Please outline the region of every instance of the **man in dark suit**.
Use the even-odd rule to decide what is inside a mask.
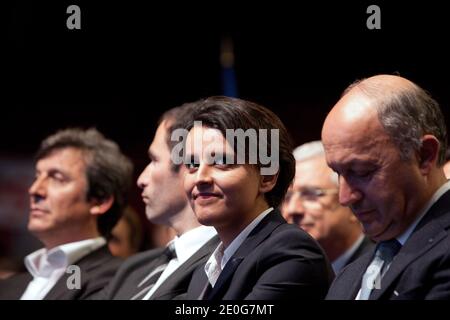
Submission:
[[[183,188],[183,179],[186,168],[180,164],[176,164],[172,159],[171,149],[175,142],[171,140],[172,132],[179,121],[191,112],[192,106],[188,104],[167,111],[162,117],[153,140],[148,151],[150,162],[141,174],[138,180],[139,187],[143,190],[142,195],[146,208],[147,218],[154,223],[171,227],[178,233],[175,238],[167,247],[147,251],[136,255],[126,260],[108,286],[98,295],[93,299],[110,299],[157,300],[179,299],[184,297],[195,268],[203,264],[217,245],[218,239],[214,228],[202,226],[197,220],[189,204]]]
[[[312,141],[304,144],[296,148],[293,153],[296,161],[296,171],[294,180],[287,192],[282,205],[282,212],[285,219],[303,229],[319,242],[331,263],[335,273],[339,272],[343,267],[352,262],[372,247],[374,243],[363,234],[361,225],[350,209],[339,204],[338,197],[338,177],[326,164],[324,148],[321,141]]]
[[[80,300],[89,299],[104,288],[109,282],[119,267],[122,261],[120,259],[113,257],[106,246],[103,246],[99,249],[95,250],[74,263],[80,268],[80,284],[79,289],[76,288],[70,289],[70,283],[75,283],[70,279],[76,274],[69,269],[61,277],[44,297],[43,300]],[[33,280],[33,276],[29,273],[23,273],[15,275],[11,278],[4,280],[0,284],[0,300],[6,299],[11,300],[20,299],[28,285]]]
[[[205,265],[196,270],[188,291],[188,299],[228,300],[253,299],[259,300],[282,299],[323,299],[333,276],[331,268],[321,248],[307,233],[295,226],[287,224],[277,209],[294,175],[295,165],[288,133],[278,117],[266,108],[250,102],[226,97],[213,97],[195,102],[196,108],[184,127],[188,132],[185,149],[186,153],[185,161],[188,169],[184,184],[191,204],[198,219],[202,224],[215,226],[221,241]],[[261,157],[271,149],[270,159]]]
[[[121,261],[110,254],[107,248],[105,238],[109,237],[112,229],[122,213],[132,178],[132,165],[128,158],[123,155],[115,142],[105,139],[97,130],[67,129],[56,133],[43,141],[37,155],[36,178],[29,190],[30,198],[30,211],[28,229],[44,243],[45,247],[27,256],[24,261],[29,272],[19,274],[0,282],[0,299],[21,299],[25,300],[56,299],[86,299],[100,291],[108,282],[119,266]]]
[[[410,81],[399,76],[379,75],[355,83],[348,88],[326,118],[322,132],[322,136],[328,165],[339,174],[339,200],[342,205],[350,206],[362,224],[366,234],[378,243],[376,248],[346,267],[338,274],[327,295],[327,299],[450,299],[450,258],[449,249],[450,237],[448,232],[450,225],[450,183],[446,181],[442,167],[445,160],[447,137],[444,119],[437,102],[422,89]]]

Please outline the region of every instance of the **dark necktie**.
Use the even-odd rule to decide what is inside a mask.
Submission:
[[[176,257],[176,251],[175,253],[174,243],[172,243],[166,247],[159,258],[158,262],[158,266],[153,269],[150,274],[139,283],[138,288],[141,290],[130,299],[135,300],[142,299],[152,288],[158,280],[161,275],[171,260]]]
[[[373,259],[363,276],[360,295],[359,298],[361,300],[368,300],[373,289],[381,289],[381,280],[388,270],[395,256],[401,248],[401,244],[395,239],[387,241],[383,241],[378,243],[376,251]]]

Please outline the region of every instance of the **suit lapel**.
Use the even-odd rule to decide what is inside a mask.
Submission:
[[[159,299],[163,296],[169,292],[174,290],[174,286],[181,281],[185,280],[187,275],[192,275],[193,269],[197,267],[197,263],[206,256],[211,254],[213,250],[218,246],[219,240],[217,235],[212,238],[204,245],[193,255],[187,260],[160,285],[156,290],[150,299]]]
[[[227,263],[221,273],[214,287],[208,296],[208,299],[213,300],[223,296],[223,291],[227,289],[234,273],[240,264],[245,258],[249,254],[265,239],[270,235],[275,228],[284,223],[286,223],[277,209],[276,209],[271,212],[256,226]]]
[[[81,276],[80,287],[84,288],[88,280],[86,276],[89,272],[91,270],[100,266],[104,262],[104,258],[110,256],[109,252],[106,246],[103,246],[74,263],[80,267]],[[44,300],[74,300],[79,293],[81,293],[79,289],[68,290],[67,281],[71,274],[64,272],[64,273],[45,297]]]
[[[146,280],[149,274],[156,266],[155,262],[157,262],[164,249],[165,248],[156,248],[140,253],[134,257],[130,258],[128,262],[124,262],[123,266],[118,270],[108,286],[110,288],[104,299],[117,300],[127,300],[139,293],[145,286]]]
[[[361,257],[351,264],[345,267],[338,275],[336,282],[339,286],[338,299],[347,300],[353,300],[356,296],[361,287],[362,278],[368,266],[371,261],[374,254],[375,248],[373,248],[367,253]],[[355,281],[356,278],[360,281]],[[334,299],[334,296],[329,298]]]
[[[204,270],[204,266],[203,264],[197,268],[194,272],[190,281],[187,294],[187,299],[192,300],[202,300],[207,298],[204,295],[206,287],[209,283],[206,274]]]
[[[282,224],[287,223],[282,217],[279,211],[275,209],[266,216],[252,231],[249,235],[244,241],[238,249],[233,257],[244,258],[250,253],[263,241],[273,232],[273,230]]]
[[[167,262],[167,259],[163,256],[164,248],[158,248],[159,253],[155,256],[154,256],[149,264],[144,264],[143,272],[141,276],[139,277],[139,281],[136,287],[132,289],[140,291],[145,287],[148,285],[148,281],[151,279],[154,274],[158,272],[157,268],[163,265]]]
[[[388,271],[381,282],[381,289],[373,291],[369,299],[379,299],[401,274],[406,267],[416,259],[422,256],[447,236],[447,231],[444,229],[450,225],[450,214],[448,214],[448,206],[450,203],[450,191],[448,191],[434,204],[413,232],[410,237],[394,259]]]
[[[364,236],[364,238],[361,244],[360,245],[350,258],[346,264],[347,265],[355,261],[366,253],[370,251],[375,245],[367,236]]]
[[[75,289],[72,290],[68,288],[67,283],[68,278],[72,275],[64,272],[57,282],[45,297],[44,300],[74,300],[79,290]],[[83,271],[81,271],[80,287],[82,288],[86,285],[86,280],[83,276]]]
[[[4,280],[0,280],[0,300],[17,300],[21,298],[30,282],[34,279],[29,272],[25,272],[13,276]]]

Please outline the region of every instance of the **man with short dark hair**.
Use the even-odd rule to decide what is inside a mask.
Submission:
[[[162,117],[148,151],[150,162],[141,174],[137,182],[142,191],[142,197],[145,204],[147,218],[153,223],[170,227],[176,231],[177,235],[165,248],[158,248],[140,253],[126,260],[108,286],[93,299],[136,300],[161,300],[182,299],[186,293],[193,271],[200,265],[204,264],[209,255],[217,244],[218,240],[214,228],[203,226],[198,222],[189,204],[183,188],[183,181],[186,171],[185,167],[172,161],[172,147],[174,143],[171,139],[171,135],[178,123],[192,111],[192,106],[188,104],[167,111]]]
[[[377,300],[382,299],[450,299],[450,237],[448,231],[450,227],[450,183],[446,181],[442,167],[445,159],[447,136],[444,119],[438,104],[424,90],[405,78],[389,75],[379,75],[357,82],[350,86],[328,115],[322,128],[322,140],[325,148],[327,163],[339,176],[339,200],[342,205],[349,206],[362,224],[365,234],[378,243],[376,248],[350,265],[338,274],[328,293],[327,299]]]
[[[32,253],[25,258],[25,264],[29,272],[14,276],[0,283],[0,299],[40,300],[45,299],[86,299],[98,292],[106,285],[120,264],[120,260],[112,256],[108,250],[106,240],[110,235],[112,229],[122,214],[132,177],[132,165],[129,159],[123,155],[115,142],[108,140],[96,130],[69,129],[60,131],[44,140],[37,154],[36,178],[29,190],[30,198],[30,212],[28,226],[29,231],[45,244],[45,248]]]
[[[185,163],[187,170],[184,185],[192,207],[200,223],[214,227],[217,231],[221,241],[205,265],[200,267],[193,276],[188,293],[190,299],[222,300],[323,299],[333,276],[329,263],[320,247],[305,231],[286,223],[277,208],[280,204],[294,176],[295,165],[288,133],[280,119],[270,110],[252,102],[225,97],[211,97],[197,102],[195,110],[184,128],[188,131],[185,148]]]

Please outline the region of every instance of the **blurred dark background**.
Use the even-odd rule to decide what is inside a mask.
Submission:
[[[236,3],[225,1],[208,4],[191,1],[141,4],[128,1],[61,1],[49,2],[19,0],[1,7],[7,37],[2,37],[1,79],[0,176],[0,255],[22,255],[31,250],[29,244],[32,240],[23,233],[28,204],[26,190],[33,176],[32,156],[42,139],[59,129],[70,126],[95,127],[120,144],[126,154],[134,160],[136,178],[147,163],[146,151],[161,113],[172,107],[207,96],[222,94],[221,67],[219,61],[221,40],[227,35],[234,42],[235,72],[239,97],[260,103],[276,112],[285,123],[297,144],[320,138],[321,125],[328,111],[338,99],[343,89],[354,80],[380,73],[397,73],[414,81],[429,91],[441,103],[448,125],[449,121],[449,35],[444,4],[430,1],[385,3],[379,1],[352,3],[302,2]],[[381,30],[366,29],[367,7],[375,3],[381,7]],[[81,9],[81,30],[67,30],[67,6],[77,4]],[[143,206],[140,202],[139,191],[135,188],[132,201],[134,207],[143,215]],[[22,245],[16,241],[19,233]],[[11,204],[12,191],[15,201]]]

